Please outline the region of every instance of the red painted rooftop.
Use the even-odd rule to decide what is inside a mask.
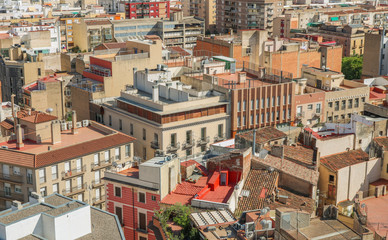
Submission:
[[[380,235],[385,237],[388,233],[388,199],[388,195],[387,195],[377,198],[373,198],[362,201],[361,202],[361,203],[366,205],[367,213],[367,227],[374,231]]]

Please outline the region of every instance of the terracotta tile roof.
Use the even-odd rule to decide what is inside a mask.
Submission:
[[[291,146],[285,145],[283,146],[284,152],[284,157],[290,160],[295,160],[293,161],[299,162],[303,164],[309,165],[313,165],[314,154],[314,150],[310,148],[302,146]]]
[[[208,172],[206,168],[202,165],[196,161],[194,160],[189,160],[184,162],[183,163],[182,161],[181,166],[187,167],[192,165],[196,165],[196,168],[200,171],[202,175],[208,175]]]
[[[388,137],[378,137],[374,138],[374,141],[380,146],[384,148],[384,150],[388,150]]]
[[[273,127],[265,127],[256,130],[256,143],[261,144],[267,143],[267,142],[283,138],[287,137],[287,134]],[[237,135],[241,138],[243,138],[251,142],[253,141],[253,131],[248,131]]]
[[[106,48],[104,49],[111,49],[126,48],[126,42],[122,42],[118,43],[119,42],[115,42],[111,43],[106,43],[100,44]],[[98,47],[99,46],[95,47],[98,48]]]
[[[314,200],[311,198],[299,195],[281,188],[278,188],[279,192],[279,195],[286,196],[288,197],[287,202],[284,204],[278,201],[268,203],[264,206],[268,206],[271,209],[275,209],[281,207],[286,207],[296,209],[300,209],[307,212],[311,214],[313,212],[314,208]]]
[[[55,120],[58,118],[55,116],[40,112],[35,112],[35,114],[31,114],[30,116],[26,116],[20,119],[27,122],[36,123],[41,123],[49,121]]]
[[[18,151],[13,150],[3,149],[1,147],[0,152],[0,156],[1,162],[3,162],[9,164],[15,165],[32,168],[35,166],[35,155]]]
[[[105,137],[82,143],[63,148],[53,150],[36,155],[36,160],[35,167],[40,167],[50,165],[56,162],[60,162],[89,154],[107,149],[127,143],[131,142],[135,140],[135,138],[126,135],[121,133],[117,133]]]
[[[388,186],[388,180],[386,179],[381,178],[379,179],[378,180],[371,183],[370,184],[370,185],[377,186],[384,185]]]
[[[174,46],[172,47],[168,47],[167,49],[173,52],[179,53],[182,56],[188,56],[190,55],[187,51],[182,48],[178,46]]]
[[[204,187],[199,185],[195,183],[187,182],[182,182],[181,184],[177,185],[176,189],[172,192],[162,199],[161,203],[164,204],[173,205],[176,203],[182,203],[180,204],[185,205],[189,204],[196,194],[200,192]],[[207,182],[207,177],[201,177],[199,180]]]
[[[256,209],[262,209],[265,203],[274,191],[277,186],[277,183],[279,175],[278,171],[269,172],[265,170],[257,170],[251,169],[249,174],[244,184],[242,191],[249,191],[249,196],[242,196],[238,203],[238,207],[236,211],[236,216],[245,211]],[[260,196],[262,192],[265,192],[264,197]]]
[[[335,172],[340,169],[366,161],[369,159],[369,155],[360,149],[356,150],[353,150],[347,151],[340,153],[326,156],[321,158],[320,160],[321,164],[333,171]]]
[[[4,120],[5,121],[0,122],[0,126],[8,130],[10,130],[14,128],[14,124],[12,120],[8,118]]]
[[[272,167],[282,172],[286,173],[304,181],[306,181],[314,185],[317,185],[318,180],[319,176],[319,172],[315,170],[287,159],[282,159],[278,157],[269,154],[263,159],[264,158],[259,158],[255,156],[251,159],[260,165],[262,165],[268,167]]]

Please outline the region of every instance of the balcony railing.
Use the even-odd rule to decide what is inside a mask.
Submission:
[[[8,181],[11,182],[22,183],[23,181],[23,175],[10,174],[6,174],[0,173],[0,180]]]
[[[192,148],[195,144],[195,140],[193,139],[189,141],[186,141],[186,142],[182,144],[182,148],[185,149],[187,149]]]
[[[217,142],[222,141],[226,139],[226,134],[224,133],[222,134],[217,134],[214,138],[214,142]]]
[[[157,141],[152,141],[151,144],[151,148],[155,149],[159,149],[160,147],[159,142]]]
[[[65,179],[66,179],[77,176],[84,174],[86,171],[86,165],[84,165],[78,168],[75,168],[71,170],[67,171],[63,171],[62,174],[62,178]]]
[[[197,142],[198,145],[205,145],[209,143],[210,142],[210,138],[208,135],[207,137],[199,139]]]
[[[104,185],[104,182],[101,180],[96,180],[98,181],[94,180],[92,182],[92,186],[93,188],[97,188]]]
[[[24,195],[22,193],[12,192],[8,191],[0,190],[0,198],[4,198],[6,199],[13,200],[24,201]]]
[[[170,152],[175,152],[180,148],[180,144],[179,142],[175,144],[171,144],[167,146],[167,151]]]
[[[67,188],[63,189],[62,194],[66,196],[68,196],[80,193],[86,190],[87,186],[86,182],[85,184],[84,182],[83,184],[79,185],[69,188]]]
[[[101,195],[100,197],[95,197],[92,199],[93,205],[97,205],[102,203],[105,202],[105,195]]]
[[[91,168],[93,171],[108,167],[112,166],[112,162],[113,163],[115,157],[110,157],[109,159],[104,161],[100,161],[99,163],[91,163]]]

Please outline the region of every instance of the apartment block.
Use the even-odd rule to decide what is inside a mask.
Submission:
[[[15,96],[15,103],[21,104],[23,100],[23,86],[37,80],[45,75],[45,66],[41,54],[37,54],[30,52],[22,52],[21,47],[11,47],[8,51],[7,57],[1,57],[0,77],[1,85],[2,101],[10,101],[13,93]]]
[[[154,212],[160,209],[159,202],[166,196],[180,183],[180,162],[178,158],[174,158],[170,156],[164,156],[162,157],[155,157],[135,167],[131,167],[116,171],[107,171],[104,178],[107,194],[107,210],[111,213],[116,214],[123,228],[126,239],[148,239],[152,240],[157,239],[154,232],[149,228],[150,224],[153,220]]]
[[[144,1],[137,1],[135,2],[131,2],[125,3],[125,15],[126,19],[133,19],[154,18],[170,18],[170,2],[168,1],[150,1],[152,2]]]
[[[90,51],[94,49],[98,44],[109,42],[113,42],[112,30],[112,26],[110,21],[106,18],[82,18],[79,23],[73,23],[72,30],[73,37],[74,47],[78,47],[82,51]]]
[[[217,0],[216,6],[219,6],[216,11],[216,15],[217,31],[223,33],[228,32],[232,29],[235,31],[243,29],[264,29],[268,31],[269,36],[272,36],[273,30],[273,18],[283,13],[283,2],[269,0],[251,1],[246,0],[242,1],[232,0]]]
[[[344,75],[342,73],[329,70],[303,66],[302,77],[307,79],[306,83],[310,92],[324,92],[325,96],[325,103],[323,107],[325,110],[325,121],[335,123],[344,123],[349,122],[353,113],[362,113],[364,110],[364,104],[369,102],[369,87],[361,83],[344,79]]]
[[[133,85],[133,67],[142,70],[148,67],[153,67],[162,61],[162,44],[160,40],[146,40],[144,41],[136,40],[126,42],[126,49],[122,50],[119,48],[106,51],[96,51],[81,62],[85,67],[88,63],[90,66],[82,71],[83,78],[73,81],[70,87],[72,108],[80,112],[79,118],[83,120],[89,119],[96,120],[100,111],[99,107],[91,111],[89,102],[95,100],[100,100],[120,96],[120,92],[125,89],[125,85]]]
[[[1,184],[0,199],[1,208],[10,208],[12,200],[17,200],[21,202],[27,202],[32,192],[38,192],[43,196],[59,193],[72,198],[89,203],[105,210],[105,189],[101,180],[106,169],[112,166],[132,165],[133,157],[133,144],[134,138],[120,133],[112,129],[92,121],[77,122],[75,111],[72,115],[72,122],[60,121],[54,116],[34,111],[19,112],[17,116],[18,122],[15,126],[15,135],[3,136],[0,150],[1,168],[0,180]]]
[[[28,107],[37,111],[48,112],[54,115],[59,119],[63,119],[68,116],[71,112],[71,108],[69,106],[68,100],[69,91],[67,91],[67,85],[69,84],[71,76],[60,76],[55,73],[40,79],[27,85],[23,86],[23,102],[25,107]]]
[[[124,240],[125,238],[116,215],[103,211],[88,204],[59,194],[54,194],[44,197],[34,192],[30,195],[28,203],[22,204],[18,201],[13,201],[11,209],[0,212],[0,222],[3,226],[0,232],[1,238],[6,240],[17,239],[51,239],[55,240],[64,239],[105,239]]]
[[[61,51],[67,51],[75,46],[74,44],[73,27],[74,22],[75,24],[79,23],[81,18],[77,17],[72,17],[65,15],[63,15],[60,19],[60,24],[61,44]]]
[[[206,30],[212,32],[215,30],[216,26],[216,0],[189,0],[182,4],[182,9],[184,16],[193,16],[205,19],[205,26]]]
[[[183,159],[204,154],[208,149],[210,143],[220,141],[228,136],[229,117],[227,113],[227,107],[228,103],[221,92],[206,90],[198,90],[179,81],[171,81],[171,72],[163,67],[158,69],[147,69],[143,71],[135,71],[133,87],[128,87],[112,102],[107,102],[102,105],[103,111],[102,117],[103,123],[136,138],[135,147],[135,154],[143,160],[147,160],[158,155],[163,155],[167,153],[174,154]]]
[[[388,46],[387,44],[388,40],[388,35],[381,30],[377,32],[367,33],[365,35],[365,51],[363,59],[362,75],[366,77],[375,77],[388,74],[388,61],[385,59],[388,55]]]

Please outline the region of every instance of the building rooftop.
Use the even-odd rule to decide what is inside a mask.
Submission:
[[[367,217],[367,227],[369,228],[383,237],[387,236],[388,232],[388,207],[387,209],[388,203],[388,195],[384,195],[386,196],[381,196],[377,198],[371,198],[361,201],[361,204],[365,204],[366,211]]]
[[[382,146],[385,151],[388,150],[388,137],[382,136],[383,137],[378,137],[374,138],[374,140],[381,148]]]
[[[288,137],[286,136],[288,135],[274,127],[270,126],[268,127],[260,128],[256,130],[256,143],[261,144],[267,143],[267,142],[276,140]],[[238,133],[239,137],[243,138],[251,142],[253,141],[253,131],[248,131],[239,134]]]
[[[81,237],[76,239],[125,239],[116,216],[112,214],[90,206],[88,204],[71,199],[58,194],[53,194],[42,199],[42,203],[37,200],[21,205],[20,209],[9,209],[0,213],[0,222],[6,227],[2,230],[4,235],[7,233],[22,239],[41,239],[48,236],[46,230],[47,226],[52,220],[53,222],[49,229],[52,230],[62,231],[64,227],[66,231],[71,230]],[[35,224],[36,226],[31,229],[31,233],[27,230],[18,233],[14,232],[18,227],[22,228],[23,225],[28,223],[30,225]],[[75,217],[87,225],[90,225],[90,230],[87,228],[77,231],[74,224],[77,224]],[[47,221],[34,221],[34,216],[44,215]],[[60,220],[64,218],[64,217],[73,219],[73,224],[67,224]],[[61,221],[61,224],[56,224],[54,220]],[[90,211],[90,218],[86,215]]]
[[[329,155],[321,158],[320,159],[321,164],[328,168],[334,172],[338,171],[339,169],[367,161],[368,161],[369,157],[369,155],[360,149],[356,150],[351,150],[336,154]]]
[[[190,216],[191,221],[193,222],[195,227],[197,227],[203,236],[207,239],[234,239],[238,236],[235,230],[232,226],[233,223],[238,222],[235,218],[232,213],[227,210],[214,210],[216,211],[211,211],[192,213]],[[207,227],[212,226],[216,227],[213,231],[209,231]]]
[[[77,129],[78,133],[74,136],[69,129],[61,132],[61,142],[54,144],[49,141],[43,141],[42,143],[38,143],[28,140],[23,141],[24,145],[23,149],[17,149],[15,141],[0,143],[0,146],[8,147],[8,149],[0,148],[0,161],[22,166],[34,168],[49,165],[58,162],[74,158],[102,150],[134,141],[134,138],[107,128],[93,121],[91,125],[83,127]],[[50,146],[51,150],[47,150]]]

